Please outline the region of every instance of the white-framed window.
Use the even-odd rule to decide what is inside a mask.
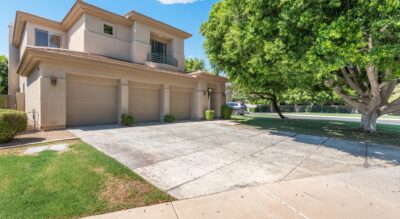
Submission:
[[[114,36],[115,32],[115,26],[111,24],[106,22],[102,22],[103,30],[103,34],[111,36]]]
[[[53,33],[45,30],[39,29],[35,29],[35,46],[49,47],[56,48],[61,48],[61,42],[62,38],[60,34]]]

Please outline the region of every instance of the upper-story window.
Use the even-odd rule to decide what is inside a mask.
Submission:
[[[110,24],[106,23],[103,22],[103,33],[107,35],[114,36],[114,26]]]
[[[39,29],[35,29],[35,45],[38,46],[46,47],[59,48],[61,47],[61,35],[49,32],[49,31]]]

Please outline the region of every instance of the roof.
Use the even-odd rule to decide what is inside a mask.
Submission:
[[[209,72],[203,71],[197,71],[195,72],[189,73],[190,76],[204,78],[215,79],[220,80],[224,80],[226,83],[228,80],[228,78],[224,76],[220,76],[213,74]]]
[[[112,58],[85,52],[75,51],[64,49],[57,48],[39,47],[27,47],[22,58],[20,63],[17,69],[17,73],[25,76],[29,74],[36,66],[40,61],[45,60],[50,60],[66,62],[79,63],[85,63],[90,62],[98,64],[114,65],[117,67],[141,70],[148,71],[165,74],[172,76],[183,77],[190,79],[195,79],[207,73],[203,72],[193,74],[189,74],[159,69],[149,67],[145,65]],[[226,78],[217,76],[213,76],[215,80],[226,80]]]
[[[131,27],[134,21],[136,20],[144,23],[155,28],[159,28],[166,32],[179,36],[185,39],[191,37],[192,35],[184,31],[134,11],[129,12],[126,16],[119,15],[114,13],[95,6],[84,2],[80,0],[77,0],[76,2],[61,22],[56,21],[48,19],[35,15],[21,11],[17,11],[14,26],[14,31],[13,38],[12,42],[15,47],[19,47],[21,42],[25,25],[27,21],[37,24],[50,27],[61,30],[66,31],[80,18],[82,14],[87,13],[95,16],[99,16],[106,21],[113,23],[117,23],[124,26]]]

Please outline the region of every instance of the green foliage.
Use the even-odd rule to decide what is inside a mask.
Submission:
[[[173,198],[148,183],[128,168],[85,143],[70,143],[69,150],[61,153],[46,151],[33,156],[22,156],[17,152],[1,153],[0,158],[0,218],[81,218],[86,216],[102,214],[109,212],[165,202],[172,201]],[[129,188],[128,192],[133,192],[127,199],[110,204],[101,197],[107,186],[114,188],[120,186]],[[106,192],[117,191],[114,189]]]
[[[285,93],[290,92],[292,88],[297,88],[312,82],[312,78],[307,78],[302,75],[298,75],[296,71],[297,67],[296,57],[294,54],[286,52],[286,48],[280,39],[278,23],[280,19],[279,9],[281,4],[280,1],[229,0],[224,0],[215,4],[209,16],[209,20],[201,26],[201,32],[205,38],[205,42],[204,46],[209,59],[212,65],[226,73],[230,79],[235,85],[235,89],[239,90],[249,98],[245,99],[261,99],[270,101],[274,98],[281,99]]]
[[[195,58],[186,58],[185,61],[185,72],[190,73],[197,71],[204,71],[206,70],[205,65],[205,61],[201,59]]]
[[[166,122],[171,123],[175,121],[175,116],[170,114],[168,114],[164,116],[164,122]]]
[[[224,71],[235,84],[251,98],[277,102],[275,98],[291,102],[317,102],[321,104],[336,102],[339,96],[343,101],[356,108],[365,115],[363,127],[364,131],[374,131],[373,115],[377,116],[400,111],[400,98],[388,100],[400,76],[400,2],[396,0],[288,0],[266,1],[242,0],[223,0],[214,5],[207,22],[202,25],[201,31],[205,38],[205,49],[211,63]],[[324,85],[334,89],[337,95],[333,95],[331,90],[321,89]]]
[[[205,119],[208,121],[210,121],[214,119],[215,112],[213,111],[215,110],[206,110],[205,113]]]
[[[121,124],[125,126],[132,126],[134,124],[134,120],[135,120],[133,116],[128,114],[122,114],[121,117]]]
[[[232,114],[233,110],[233,108],[225,105],[224,104],[221,108],[221,112],[223,120],[224,119],[231,119]]]
[[[5,143],[11,141],[14,136],[19,132],[24,132],[27,128],[27,116],[25,112],[18,111],[14,110],[4,110],[0,109],[0,143]]]
[[[6,56],[2,55],[0,57],[0,94],[7,94],[8,92],[8,60]]]

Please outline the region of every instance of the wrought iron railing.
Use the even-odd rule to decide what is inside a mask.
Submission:
[[[177,66],[178,64],[177,60],[171,56],[166,55],[161,53],[148,53],[147,57],[147,61],[153,62],[166,64],[174,66]]]

